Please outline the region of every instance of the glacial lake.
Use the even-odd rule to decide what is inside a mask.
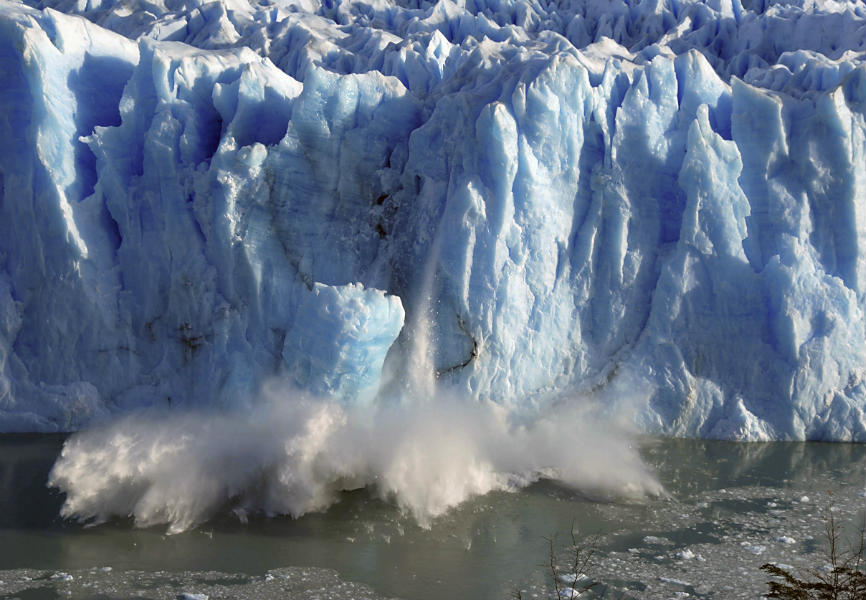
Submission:
[[[179,598],[312,598],[490,599],[552,597],[549,538],[563,569],[573,526],[582,545],[592,535],[595,554],[587,572],[607,598],[757,598],[767,590],[761,564],[774,561],[797,569],[824,565],[824,520],[831,510],[849,540],[866,514],[866,445],[809,443],[744,444],[689,440],[643,440],[641,452],[665,486],[669,496],[638,504],[598,501],[547,480],[516,493],[496,492],[470,500],[423,529],[391,505],[360,491],[345,493],[329,511],[300,518],[253,518],[245,525],[229,514],[187,533],[166,536],[163,529],[139,530],[126,520],[88,528],[58,518],[62,495],[45,487],[48,472],[60,450],[64,436],[0,435],[0,598]]]

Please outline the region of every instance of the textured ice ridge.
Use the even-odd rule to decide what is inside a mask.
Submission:
[[[27,3],[0,0],[0,396],[0,431],[69,430],[140,406],[241,407],[273,376],[350,404],[373,402],[383,381],[397,379],[426,314],[439,383],[466,395],[534,411],[564,393],[593,395],[649,432],[740,439],[829,439],[866,441],[866,6],[841,0],[423,1],[83,0]]]

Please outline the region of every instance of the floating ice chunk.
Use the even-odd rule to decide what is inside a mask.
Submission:
[[[643,541],[645,544],[660,545],[666,545],[672,542],[667,538],[650,535],[643,537]]]
[[[758,555],[762,554],[766,550],[766,546],[758,544],[753,544],[744,540],[741,545],[745,550],[753,554]]]
[[[588,582],[590,579],[590,577],[583,573],[567,573],[559,576],[559,580],[564,583],[570,585],[582,582]]]

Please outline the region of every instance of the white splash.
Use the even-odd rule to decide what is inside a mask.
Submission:
[[[49,484],[67,493],[62,516],[99,523],[111,518],[132,516],[139,527],[166,524],[172,534],[202,523],[220,511],[234,509],[237,514],[259,513],[297,515],[326,509],[343,490],[365,487],[414,516],[422,526],[468,498],[494,490],[513,490],[547,476],[589,493],[632,500],[663,492],[621,430],[603,424],[575,404],[559,407],[528,425],[511,424],[507,410],[493,403],[466,403],[443,395],[414,407],[397,402],[377,407],[354,408],[288,391],[280,382],[270,384],[259,407],[246,414],[143,414],[71,436],[51,473]]]

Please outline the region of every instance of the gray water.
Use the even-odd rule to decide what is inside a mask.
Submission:
[[[551,597],[550,538],[558,569],[565,574],[572,529],[579,544],[596,552],[586,572],[610,598],[758,598],[767,588],[760,565],[772,561],[797,569],[824,564],[823,520],[831,511],[850,541],[866,508],[866,445],[805,443],[744,444],[687,440],[644,440],[641,452],[665,486],[669,496],[634,505],[596,501],[547,480],[516,493],[496,492],[468,501],[423,529],[393,506],[362,491],[346,493],[326,512],[296,519],[255,517],[245,524],[229,513],[195,530],[169,537],[160,529],[137,530],[130,522],[118,521],[88,528],[58,518],[62,495],[45,487],[46,476],[62,445],[63,436],[0,435],[0,598],[174,598],[183,593],[207,595],[211,598],[368,598],[399,597],[409,599],[472,598]]]

